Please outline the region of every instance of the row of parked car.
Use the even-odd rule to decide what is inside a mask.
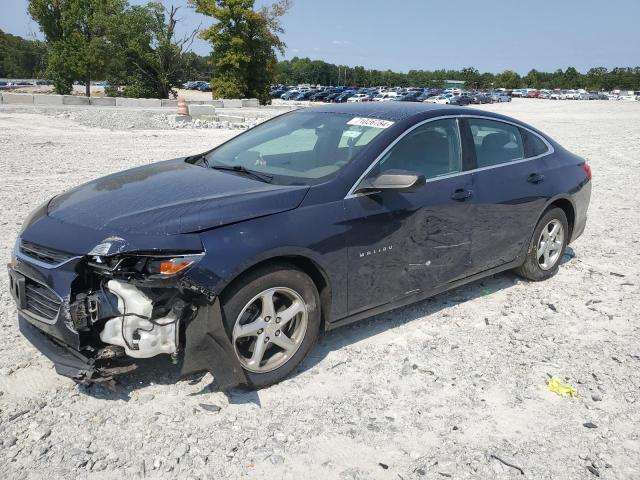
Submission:
[[[504,102],[511,101],[510,92],[501,90],[489,91],[464,91],[454,88],[446,89],[420,88],[415,87],[405,88],[369,87],[357,88],[335,87],[318,87],[314,88],[307,86],[278,86],[271,89],[271,97],[285,100],[306,101],[331,103],[376,102],[398,101],[409,102],[421,102],[462,105]]]
[[[554,90],[536,89],[521,89],[512,91],[512,97],[533,98],[556,100],[640,100],[640,91],[621,91],[617,90],[610,92],[602,92],[588,91],[583,89],[573,90],[562,90],[558,89]]]

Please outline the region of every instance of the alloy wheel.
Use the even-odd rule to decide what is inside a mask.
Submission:
[[[539,238],[536,252],[539,266],[543,270],[549,270],[555,266],[562,252],[564,241],[564,229],[562,223],[557,219],[553,219],[543,228]]]
[[[300,294],[292,289],[284,287],[275,287],[263,291],[250,300],[244,307],[236,320],[232,334],[232,340],[237,358],[246,370],[257,373],[264,373],[272,371],[284,365],[298,350],[304,339],[308,322],[308,313],[307,306]]]

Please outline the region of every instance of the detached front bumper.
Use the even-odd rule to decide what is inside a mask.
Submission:
[[[94,360],[87,357],[58,341],[30,323],[24,316],[18,314],[19,329],[22,334],[30,343],[53,363],[58,374],[71,378],[79,382],[84,382],[95,381],[99,379],[107,380],[111,377],[104,377],[99,373],[94,364]]]

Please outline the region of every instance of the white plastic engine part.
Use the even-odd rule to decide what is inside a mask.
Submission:
[[[173,311],[166,317],[154,319],[155,324],[145,319],[151,317],[153,307],[152,302],[149,298],[133,285],[115,280],[109,280],[106,287],[118,297],[118,310],[127,316],[114,318],[107,321],[104,328],[100,334],[100,338],[103,342],[124,347],[126,354],[135,358],[147,358],[162,353],[175,353],[177,349],[177,327],[176,316]],[[165,324],[161,326],[156,324]]]

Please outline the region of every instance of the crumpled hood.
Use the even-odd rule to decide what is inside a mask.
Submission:
[[[308,190],[307,186],[285,186],[273,185],[245,176],[193,165],[178,159],[144,166],[106,176],[77,187],[54,198],[48,206],[48,215],[63,222],[99,230],[148,234],[174,234],[195,232],[249,219],[294,209],[300,204]]]

